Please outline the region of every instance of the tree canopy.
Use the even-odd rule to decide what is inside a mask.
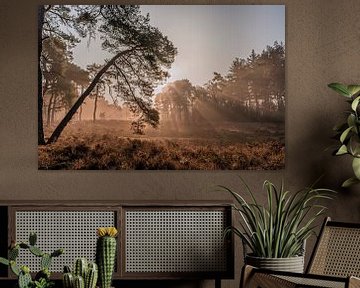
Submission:
[[[56,5],[46,5],[39,8],[39,91],[38,99],[39,103],[39,144],[45,144],[42,123],[43,97],[48,88],[50,74],[56,78],[52,80],[52,90],[60,83],[60,79],[67,79],[76,88],[75,83],[81,84],[84,88],[80,96],[75,100],[46,143],[55,142],[81,105],[99,83],[106,83],[111,91],[127,105],[132,113],[137,117],[132,124],[132,128],[140,134],[146,123],[156,128],[159,122],[158,112],[153,107],[153,91],[155,86],[169,76],[167,71],[171,66],[177,53],[176,49],[170,40],[160,32],[157,28],[150,25],[149,15],[142,15],[139,6],[133,5],[82,5],[78,6]],[[102,49],[110,53],[111,58],[106,60],[102,66],[93,66],[98,70],[91,75],[73,64],[71,50],[79,41],[79,37],[87,37],[91,40],[96,34],[101,40]],[[71,95],[70,91],[62,90],[65,99]],[[77,76],[65,74],[73,71]]]
[[[178,125],[188,125],[195,122],[198,124],[208,121],[205,116],[210,115],[214,120],[225,121],[246,122],[259,121],[280,122],[284,121],[285,105],[285,47],[282,43],[274,42],[273,46],[268,46],[259,54],[253,50],[247,59],[236,58],[231,64],[228,71],[225,75],[215,72],[212,78],[203,86],[194,86],[188,79],[178,80],[166,85],[161,92],[156,95],[156,107],[161,112],[162,121],[167,122],[176,121]]]

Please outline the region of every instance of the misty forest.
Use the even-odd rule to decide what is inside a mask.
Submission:
[[[285,45],[280,41],[271,42],[260,52],[252,50],[247,57],[235,57],[227,66],[227,72],[213,71],[207,82],[200,85],[193,83],[187,78],[169,81],[171,67],[175,60],[182,52],[160,29],[151,24],[151,14],[142,14],[140,6],[124,5],[44,5],[39,8],[38,45],[38,135],[39,169],[114,169],[225,170],[229,169],[242,170],[283,169],[285,164]],[[96,63],[94,59],[88,59],[88,65],[84,68],[74,62],[73,50],[82,41],[86,41],[88,49],[92,49],[95,37],[107,55],[103,63]]]

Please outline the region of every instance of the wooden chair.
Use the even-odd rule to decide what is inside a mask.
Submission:
[[[360,287],[360,224],[351,223],[333,222],[330,218],[326,218],[323,225],[305,274],[286,272],[282,272],[260,269],[247,265],[243,268],[240,286],[242,288],[269,288],[282,287],[287,288],[294,287],[318,287],[341,288],[353,288]]]

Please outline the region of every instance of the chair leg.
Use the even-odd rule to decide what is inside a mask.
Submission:
[[[269,274],[265,273],[260,273],[262,272],[257,273],[257,269],[251,266],[247,265],[243,267],[242,272],[240,284],[240,288],[272,288],[276,287],[287,288],[295,288],[296,284]],[[351,288],[357,288],[357,286],[355,286]]]
[[[244,267],[242,269],[241,277],[240,281],[239,288],[244,288],[248,287],[252,275],[255,268],[249,265],[244,265]]]
[[[215,288],[221,288],[221,278],[215,278]]]

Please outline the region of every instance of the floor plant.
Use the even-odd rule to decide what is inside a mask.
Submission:
[[[254,194],[246,183],[242,180],[244,187],[245,193],[240,194],[229,188],[224,186],[220,186],[221,190],[228,192],[234,197],[235,201],[233,207],[240,217],[239,226],[228,227],[226,233],[232,232],[241,238],[244,244],[248,246],[253,256],[268,258],[286,258],[301,255],[304,243],[314,231],[316,225],[316,221],[324,212],[327,207],[319,204],[319,200],[331,199],[333,195],[334,191],[327,189],[306,188],[294,193],[285,190],[283,184],[278,189],[271,181],[266,180],[263,185],[267,195],[267,201],[265,205],[261,204],[256,198]],[[249,197],[250,201],[245,200]]]

